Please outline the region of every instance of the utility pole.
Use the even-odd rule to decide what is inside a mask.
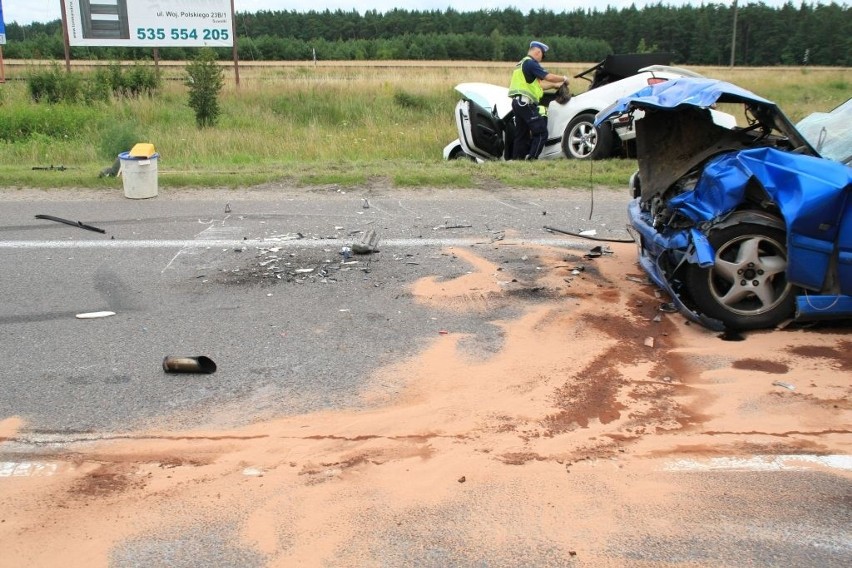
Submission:
[[[730,67],[733,68],[735,63],[736,42],[737,28],[737,17],[738,11],[737,0],[733,0],[733,21],[732,42],[731,46]]]

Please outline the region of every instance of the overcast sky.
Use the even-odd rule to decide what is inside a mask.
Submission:
[[[660,0],[563,0],[520,2],[513,0],[492,0],[488,3],[481,0],[423,0],[415,5],[404,7],[409,10],[444,10],[450,6],[459,11],[474,11],[482,9],[500,9],[508,7],[515,7],[526,13],[531,9],[544,8],[556,12],[589,7],[603,10],[607,5],[619,8],[634,4],[640,8],[648,4],[656,4]],[[281,0],[235,0],[235,11],[240,12],[255,12],[261,10],[294,10],[298,11],[336,9],[350,10],[354,9],[362,13],[373,9],[384,12],[400,6],[398,0],[338,0],[334,1],[314,0],[310,2]],[[61,0],[1,0],[5,23],[14,22],[25,24],[51,21],[61,18],[60,4]],[[705,4],[709,3],[722,4],[732,4],[733,0],[710,0],[705,2],[693,0],[662,0],[663,5]],[[762,0],[764,4],[771,6],[781,6],[788,0]],[[806,4],[828,4],[831,0],[805,0]],[[757,0],[739,0],[739,4],[757,3]],[[848,0],[835,0],[838,5],[848,4]],[[798,6],[802,0],[793,0],[793,4]]]

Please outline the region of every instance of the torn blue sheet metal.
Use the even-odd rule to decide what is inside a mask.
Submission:
[[[839,267],[846,269],[839,279],[840,291],[844,294],[852,294],[852,267],[852,221],[843,222],[852,212],[852,168],[828,160],[781,151],[771,148],[758,148],[721,155],[708,163],[693,191],[684,192],[668,201],[668,207],[698,224],[714,221],[737,208],[743,202],[747,185],[753,181],[758,182],[772,202],[778,206],[787,226],[788,263],[787,278],[791,283],[816,291],[823,290],[836,249],[844,261]]]
[[[631,95],[622,98],[598,113],[595,122],[595,126],[616,115],[625,113],[634,108],[672,109],[682,105],[688,105],[708,109],[718,102],[750,102],[776,108],[775,103],[730,83],[713,79],[689,78],[689,80],[672,80],[646,87]]]
[[[719,323],[690,310],[678,296],[682,285],[676,274],[686,262],[706,268],[715,264],[715,252],[707,237],[712,229],[750,212],[773,211],[775,227],[785,229],[787,241],[787,280],[802,289],[796,303],[796,317],[803,319],[834,319],[852,316],[852,166],[820,156],[815,148],[823,148],[821,141],[808,139],[800,133],[774,103],[727,82],[708,79],[679,79],[645,88],[621,99],[597,115],[596,125],[616,115],[637,110],[645,111],[645,120],[660,113],[648,135],[652,142],[639,151],[641,186],[634,187],[637,197],[627,208],[631,227],[640,245],[639,262],[655,283],[668,291],[682,313],[714,330]],[[703,120],[683,111],[696,106],[705,112],[719,102],[742,102],[765,133],[737,148],[720,134],[718,148],[696,146],[686,149],[676,143],[666,148],[667,129],[655,130],[667,120]],[[832,134],[847,141],[838,155],[847,155],[852,125],[822,120]],[[701,172],[695,181],[677,191],[676,186],[693,167]],[[766,196],[756,211],[755,194]],[[845,108],[844,104],[831,113],[836,119]],[[770,131],[775,142],[763,142]],[[664,211],[663,222],[655,216]]]

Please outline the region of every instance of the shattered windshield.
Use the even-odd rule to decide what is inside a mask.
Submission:
[[[852,164],[852,112],[852,98],[828,113],[813,113],[799,122],[795,127],[823,157],[846,164]]]

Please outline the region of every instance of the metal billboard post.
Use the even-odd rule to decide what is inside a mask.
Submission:
[[[233,43],[232,50],[235,74],[235,83],[238,88],[240,84],[239,65],[237,42],[236,24],[234,4],[234,0],[231,0],[231,13],[232,35],[232,39]]]
[[[66,71],[70,73],[70,42],[69,38],[67,16],[65,2],[64,0],[59,0],[61,7],[61,13],[63,33],[65,59],[66,67]]]

